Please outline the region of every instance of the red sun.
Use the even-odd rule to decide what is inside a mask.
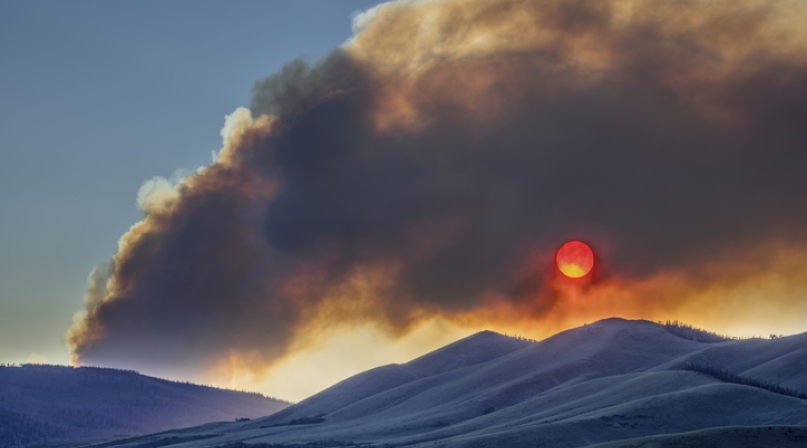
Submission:
[[[560,247],[556,255],[556,263],[558,268],[565,276],[576,279],[585,276],[592,270],[594,263],[594,254],[590,247],[585,243],[578,241],[569,241]]]

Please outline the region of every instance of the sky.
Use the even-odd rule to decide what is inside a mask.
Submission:
[[[744,337],[807,331],[807,208],[807,153],[803,152],[807,114],[807,5],[795,0],[690,1],[422,0],[373,5],[347,2],[128,5],[87,3],[76,5],[3,4],[3,98],[2,136],[11,162],[2,165],[2,303],[0,361],[31,360],[126,368],[161,377],[253,390],[296,401],[360,370],[409,359],[482,328],[538,339],[606,317],[658,320],[676,319],[717,332]],[[580,240],[594,249],[594,269],[577,279],[564,276],[553,260],[561,244]]]
[[[100,1],[5,1],[0,4],[0,144],[4,161],[0,165],[0,357],[0,362],[26,362],[33,352],[55,363],[69,363],[69,355],[62,341],[75,313],[82,308],[88,273],[117,249],[118,238],[142,217],[135,198],[141,184],[154,176],[170,177],[178,169],[192,170],[211,162],[211,152],[219,150],[224,116],[249,103],[252,84],[296,57],[319,59],[351,36],[351,15],[377,3],[375,1],[308,1],[170,2],[113,3]]]

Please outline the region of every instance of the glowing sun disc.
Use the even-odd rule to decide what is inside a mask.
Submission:
[[[588,274],[594,266],[594,254],[590,247],[584,243],[579,241],[569,241],[560,247],[556,255],[556,263],[559,270],[566,276],[572,278],[580,278]]]

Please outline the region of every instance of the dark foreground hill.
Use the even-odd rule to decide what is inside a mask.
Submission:
[[[608,319],[532,343],[484,331],[405,364],[383,366],[357,375],[269,417],[238,423],[212,424],[106,445],[117,447],[179,446],[186,448],[219,447],[359,446],[366,447],[577,447],[622,440],[630,446],[700,446],[698,441],[733,437],[736,447],[790,447],[807,434],[807,401],[783,392],[807,391],[807,334],[768,340],[759,339],[700,342],[652,322]],[[727,372],[722,378],[692,370],[693,366],[702,370]],[[639,437],[678,434],[645,443]],[[756,386],[736,382],[736,378],[753,379]],[[674,444],[683,440],[695,441],[696,445]],[[711,427],[716,432],[697,432]]]
[[[179,427],[192,426],[215,421],[232,421],[237,418],[251,418],[268,415],[287,407],[289,403],[254,394],[168,381],[141,375],[134,372],[103,368],[26,365],[0,367],[0,447],[17,447],[38,443],[58,441],[55,446],[65,446],[70,441],[107,438],[150,433]]]

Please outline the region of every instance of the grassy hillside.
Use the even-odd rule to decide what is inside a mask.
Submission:
[[[807,426],[765,426],[763,427],[729,427],[715,428],[685,433],[646,437],[594,445],[585,448],[740,448],[800,448],[807,447]]]
[[[277,414],[247,422],[214,424],[174,431],[141,439],[118,441],[106,447],[180,446],[184,448],[242,447],[306,447],[333,446],[447,448],[573,448],[608,442],[729,427],[807,426],[807,401],[762,386],[774,384],[795,391],[807,391],[804,349],[807,345],[807,334],[772,339],[722,340],[683,328],[683,332],[653,322],[607,319],[536,342],[522,341],[491,332],[479,333],[412,361],[373,369],[348,379]],[[726,378],[683,369],[694,364],[725,373]],[[779,442],[773,430],[765,440]]]
[[[254,418],[268,415],[287,407],[288,403],[257,394],[233,391],[170,381],[140,375],[135,372],[103,368],[30,365],[0,367],[0,447],[16,447],[45,442],[103,438],[150,433],[180,427],[197,425],[213,421],[232,421],[237,418]]]

